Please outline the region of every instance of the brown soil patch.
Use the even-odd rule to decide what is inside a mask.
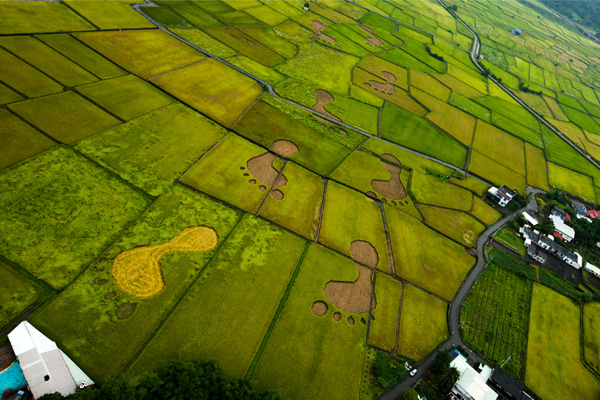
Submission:
[[[396,206],[398,204],[396,202],[392,200],[391,203],[392,206]]]
[[[363,318],[361,318],[360,321],[363,325],[366,325],[366,320]]]
[[[282,200],[284,197],[284,193],[279,190],[275,190],[271,192],[272,197],[276,200]]]
[[[250,179],[249,182],[249,184],[253,185],[257,183],[258,182],[254,179]]]
[[[15,355],[10,344],[7,344],[7,345],[0,347],[0,372],[11,366],[12,364],[16,359]]]
[[[314,35],[328,43],[332,44],[336,44],[337,42],[335,39],[321,32],[327,27],[325,25],[320,22],[316,20],[312,20],[313,27],[313,31]]]
[[[383,47],[385,46],[383,42],[378,38],[375,36],[373,31],[369,28],[361,24],[360,28],[361,28],[366,32],[371,35],[370,37],[366,37],[365,39],[369,45],[375,46],[378,47]]]
[[[270,147],[271,151],[280,155],[284,157],[290,157],[298,154],[299,150],[297,146],[293,142],[286,140],[275,140]]]
[[[251,174],[248,173],[244,173],[243,176],[247,177]]]
[[[377,199],[377,196],[374,192],[370,191],[369,191],[365,194],[369,197],[375,199]]]
[[[353,326],[355,323],[355,321],[353,317],[351,316],[347,318],[347,321],[349,325]]]
[[[394,94],[396,91],[394,84],[397,79],[392,73],[386,71],[382,71],[382,75],[386,81],[385,83],[379,82],[380,81],[371,80],[362,84],[366,87],[372,87],[376,90],[380,91],[387,94]]]
[[[326,303],[322,301],[315,301],[312,306],[311,309],[312,313],[317,316],[323,316],[327,313],[328,307]]]
[[[335,312],[333,315],[333,319],[336,321],[340,321],[341,319],[341,314],[339,312]]]
[[[337,117],[336,117],[330,113],[325,109],[325,105],[330,103],[335,99],[332,95],[326,91],[321,89],[315,90],[315,95],[317,100],[315,104],[312,109],[330,117],[338,121],[342,121]],[[328,123],[330,121],[323,121]]]
[[[111,291],[113,292],[109,292],[104,295],[104,299],[109,300],[115,297],[116,293],[115,291]]]
[[[252,175],[258,179],[259,181],[268,185],[273,185],[278,175],[279,175],[279,171],[274,168],[272,164],[277,158],[276,154],[269,152],[267,152],[259,156],[254,157],[247,161],[247,165],[248,169]]]
[[[401,200],[406,198],[407,194],[400,179],[401,167],[389,163],[382,160],[382,163],[385,169],[390,173],[391,177],[388,181],[378,180],[371,180],[371,187],[377,192],[388,199]],[[399,161],[392,155],[384,154],[382,158],[399,164]]]
[[[339,133],[344,137],[348,137],[348,135],[346,131],[342,129],[339,129]]]
[[[262,185],[260,185],[259,188],[260,191],[263,192],[266,190],[266,186]]]
[[[359,314],[369,312],[371,308],[371,295],[373,290],[372,279],[372,270],[360,264],[355,263],[359,273],[357,280],[353,282],[344,282],[330,281],[325,285],[324,290],[325,297],[335,306],[345,312]],[[354,241],[351,245],[351,254],[354,260],[374,268],[378,263],[378,256],[374,247],[369,243],[365,241]],[[373,308],[377,305],[375,301]]]
[[[116,318],[119,320],[123,320],[127,319],[131,317],[135,311],[136,307],[136,303],[124,303],[120,305],[119,305],[115,311]]]
[[[156,295],[165,287],[160,267],[160,261],[165,254],[172,252],[204,252],[212,250],[217,246],[218,240],[217,234],[212,228],[200,226],[186,228],[168,242],[162,244],[138,247],[122,252],[112,261],[112,275],[119,287],[124,291],[136,297],[146,298]]]

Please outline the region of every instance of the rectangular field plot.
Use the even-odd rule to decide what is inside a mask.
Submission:
[[[108,130],[77,143],[76,149],[98,162],[121,177],[154,196],[159,195],[205,152],[226,134],[225,130],[211,120],[180,104],[173,104],[142,116],[112,129]]]
[[[423,214],[426,223],[433,228],[462,244],[468,247],[475,247],[476,243],[476,239],[486,227],[474,219],[468,214],[461,212],[444,208],[440,208],[432,206],[419,205],[419,208]]]
[[[402,299],[400,318],[400,325],[398,335],[398,346],[397,353],[405,356],[417,361],[422,359],[434,350],[448,335],[447,312],[448,305],[444,302],[416,288],[411,285],[405,284]]]
[[[0,109],[0,141],[3,145],[0,149],[0,170],[41,152],[54,146],[56,143],[11,113],[7,110]]]
[[[53,80],[28,64],[1,48],[0,49],[0,62],[3,66],[0,70],[0,80],[20,92],[29,97],[35,97],[48,95],[54,93],[62,92],[63,86]]]
[[[553,163],[548,163],[549,177],[550,186],[555,187],[591,202],[595,202],[594,182],[589,176],[581,174]]]
[[[15,55],[63,85],[67,87],[71,87],[92,82],[99,80],[96,77],[53,49],[42,42],[32,37],[22,36],[0,37],[0,45]]]
[[[500,163],[499,163],[476,151],[472,151],[470,156],[469,171],[497,185],[506,185],[513,189],[517,190],[524,195],[526,187],[525,177]]]
[[[454,91],[470,99],[482,97],[487,94],[487,90],[483,91],[483,92],[476,89],[459,79],[451,75],[447,74],[432,74],[436,79],[443,83]]]
[[[98,257],[106,245],[115,240],[126,225],[139,216],[147,205],[148,199],[102,169],[64,146],[57,146],[12,168],[0,172],[0,207],[3,211],[0,215],[0,252],[4,255],[56,289],[60,289],[76,277],[80,270]],[[33,214],[30,210],[40,210]]]
[[[367,312],[355,313],[345,311],[346,306],[337,304],[337,298],[334,290],[332,296],[326,296],[323,288],[337,282],[354,282],[359,274],[352,261],[316,244],[312,244],[309,249],[280,315],[252,376],[261,390],[274,390],[290,399],[310,399],[325,398],[335,400],[358,399],[364,354],[364,343],[366,335],[366,322],[370,316]],[[366,308],[368,312],[370,297],[360,297],[362,306],[367,301]]]
[[[387,103],[384,108],[381,119],[381,135],[384,138],[447,162],[458,167],[463,166],[466,156],[467,150],[450,136],[439,130],[421,118],[392,104]]]
[[[546,161],[543,150],[528,143],[525,143],[525,151],[527,167],[527,181],[529,185],[548,191],[549,190],[548,183],[547,168]]]
[[[411,186],[410,190],[420,203],[442,206],[458,210],[467,211],[471,210],[473,195],[468,191],[457,186],[442,181],[435,177],[419,171],[413,171]]]
[[[320,211],[323,198],[324,183],[321,177],[299,166],[292,162],[288,162],[284,168],[282,176],[286,178],[286,185],[279,187],[267,197],[259,215],[272,221],[310,240],[315,240],[320,216]]]
[[[378,270],[390,273],[390,266],[386,239],[381,211],[380,207],[360,192],[355,191],[330,180],[328,184],[320,233],[319,242],[349,256],[352,242],[359,240],[368,242],[374,247],[378,258],[375,263]]]
[[[108,110],[123,120],[128,120],[171,103],[175,100],[154,87],[150,84],[133,75],[127,75],[113,79],[105,80],[87,85],[78,87],[77,91]]]
[[[204,113],[218,122],[228,127],[232,125],[264,90],[255,81],[214,59],[210,59],[161,76],[152,81],[157,85],[199,111]]]
[[[380,58],[375,55],[371,55],[366,57],[359,63],[357,67],[373,75],[386,82],[408,91],[408,71],[404,68]],[[354,82],[361,86],[362,82]],[[354,70],[355,74],[359,71]]]
[[[525,176],[525,159],[523,142],[520,140],[482,121],[478,121],[473,144],[474,149],[495,161],[502,164],[520,174]]]
[[[489,123],[491,120],[491,112],[486,108],[464,96],[455,91],[452,91],[448,103],[476,117]]]
[[[488,226],[498,220],[502,215],[492,207],[478,197],[475,196],[474,199],[473,208],[470,213],[470,214],[478,219]]]
[[[43,290],[40,286],[26,278],[0,260],[0,281],[3,282],[4,290],[0,291],[0,303],[2,306],[0,309],[0,329],[4,329],[8,324],[16,318],[38,299],[43,292]]]
[[[429,75],[425,73],[418,71],[414,70],[410,70],[410,83],[411,87],[416,87],[422,91],[444,102],[446,102],[451,94],[451,90]]]
[[[130,29],[155,28],[155,25],[127,4],[120,1],[94,1],[66,0],[65,3],[71,8],[102,30],[117,29]]]
[[[112,31],[76,34],[74,36],[123,68],[145,79],[150,78],[199,61],[205,58],[203,54],[188,46],[178,40],[159,30],[139,30],[137,31]]]
[[[600,381],[581,364],[580,357],[581,352],[580,337],[580,308],[569,299],[548,288],[534,283],[532,300],[527,353],[527,366],[525,380],[525,384],[541,397],[550,400],[559,400],[567,398],[594,398],[600,396]],[[556,332],[560,332],[560,340],[556,340]]]
[[[206,358],[216,358],[224,372],[231,376],[244,376],[253,361],[297,266],[305,247],[305,241],[262,220],[247,215],[236,228],[207,267],[202,272],[185,297],[144,350],[128,372],[130,377],[166,366],[173,359],[187,361]]]
[[[396,269],[396,275],[430,291],[448,300],[452,299],[470,268],[474,265],[475,259],[465,252],[465,248],[429,228],[416,219],[385,206],[386,217],[390,231],[390,236]]]
[[[292,160],[322,175],[328,174],[350,153],[350,149],[326,137],[322,132],[318,131],[271,105],[260,100],[250,108],[238,122],[234,125],[233,129],[243,136],[268,148],[277,140],[284,140],[291,141],[298,149],[298,154],[286,156]]]
[[[0,105],[2,105],[14,102],[23,100],[24,98],[5,85],[1,83],[0,84]]]
[[[217,251],[213,246],[221,246],[241,217],[238,212],[180,185],[175,185],[166,193],[157,199],[142,217],[83,274],[49,306],[33,320],[34,325],[58,342],[64,351],[97,382],[105,382],[116,377],[146,341],[204,267],[214,256]],[[217,243],[199,237],[179,235],[185,228],[206,227],[200,233],[215,230]],[[114,274],[115,259],[118,255],[125,262],[119,263],[122,273]],[[142,274],[137,272],[143,269],[148,272]],[[170,247],[160,250],[160,245]]]
[[[597,373],[600,372],[600,338],[598,335],[600,328],[600,303],[595,302],[591,303],[588,303],[583,306],[583,342],[584,346],[583,351],[585,362],[593,368]]]
[[[11,104],[10,109],[41,130],[56,140],[65,143],[70,144],[120,124],[120,121],[72,91],[62,93]]]
[[[378,273],[376,277],[375,286],[375,295],[376,307],[371,311],[372,318],[370,323],[368,343],[371,345],[389,352],[393,352],[396,349],[398,332],[398,322],[400,306],[402,298],[403,287],[403,283],[383,273]]]
[[[532,288],[532,281],[521,277],[500,267],[496,263],[492,263],[478,279],[461,310],[460,319],[462,323],[463,336],[470,345],[494,363],[502,363],[511,357],[503,369],[515,377],[524,373],[524,364],[527,346],[527,334],[529,323],[529,311]]]
[[[448,181],[459,186],[467,189],[471,191],[480,196],[482,196],[488,191],[489,185],[481,180],[467,174],[463,179],[459,179],[452,176]]]
[[[73,37],[67,34],[54,34],[50,35],[40,35],[35,37],[51,47],[101,79],[107,79],[127,74],[123,70],[82,43]]]
[[[263,200],[276,179],[283,164],[274,154],[245,140],[234,134],[230,133],[207,153],[180,178],[181,182],[251,213],[255,213],[259,208]]]
[[[25,2],[0,2],[0,15],[2,15],[2,23],[0,26],[0,34],[9,34],[53,32],[76,31],[91,31],[96,29],[63,4],[45,2],[41,3]]]

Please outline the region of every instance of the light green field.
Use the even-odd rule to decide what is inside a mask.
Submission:
[[[549,189],[548,183],[547,166],[543,151],[539,148],[531,145],[529,143],[525,143],[525,150],[527,169],[527,181],[529,185],[548,191]]]
[[[203,116],[180,104],[173,104],[142,116],[122,125],[93,136],[77,143],[75,148],[141,189],[154,196],[160,195],[177,178],[202,155],[227,133],[225,129]]]
[[[247,13],[263,22],[268,25],[273,26],[280,24],[287,20],[287,16],[266,5],[263,6],[250,8],[246,10]]]
[[[121,122],[92,103],[72,91],[62,93],[11,104],[10,109],[47,134],[58,141],[70,144],[120,124]]]
[[[474,197],[473,209],[471,210],[471,214],[478,219],[488,226],[492,224],[496,221],[502,216],[501,214],[478,197]]]
[[[0,80],[15,89],[29,97],[38,97],[60,92],[64,89],[61,85],[42,73],[0,47],[0,62],[3,66],[0,70]]]
[[[420,205],[419,208],[423,214],[426,223],[433,228],[468,247],[475,247],[477,238],[486,227],[467,214],[462,212],[430,206]]]
[[[247,215],[241,222],[210,263],[204,269],[183,300],[147,346],[128,372],[129,378],[147,371],[159,370],[175,358],[188,361],[207,358],[216,358],[224,372],[233,376],[244,376],[257,352],[296,268],[305,247],[305,241],[262,220]],[[196,322],[190,325],[190,319]]]
[[[58,146],[5,171],[0,172],[0,207],[3,211],[0,215],[0,252],[4,255],[56,289],[60,289],[73,280],[82,269],[98,257],[107,245],[119,237],[122,229],[139,215],[148,204],[148,199],[111,175],[65,146]],[[45,210],[33,214],[30,210]]]
[[[252,376],[260,389],[274,390],[291,399],[327,398],[339,400],[358,399],[359,388],[365,348],[366,326],[362,321],[368,320],[368,314],[353,314],[345,313],[325,299],[323,288],[330,280],[351,282],[358,278],[357,270],[352,261],[316,244],[311,244],[286,302]],[[320,317],[313,314],[311,308],[314,301],[323,301],[328,303],[328,312]],[[340,312],[341,316],[340,322],[332,318],[334,312]],[[347,322],[350,316],[355,320],[352,326]]]
[[[553,163],[548,163],[549,180],[550,186],[558,188],[588,201],[595,202],[594,182],[590,177],[576,172]]]
[[[525,194],[526,184],[525,178],[524,176],[485,156],[476,151],[472,151],[470,156],[469,171],[489,181],[498,186],[506,185],[522,194]]]
[[[0,261],[0,281],[4,282],[11,289],[0,291],[0,329],[4,329],[8,324],[22,313],[32,304],[36,301],[43,291],[41,287],[23,276],[6,264]]]
[[[473,195],[468,191],[454,185],[444,182],[433,176],[417,171],[413,171],[411,186],[410,190],[420,203],[442,206],[458,210],[466,211],[470,211],[472,204]]]
[[[0,170],[17,163],[54,146],[56,143],[12,114],[7,110],[0,109],[0,140],[2,143],[0,150]]]
[[[416,87],[428,94],[433,96],[442,101],[446,102],[451,94],[451,90],[441,83],[433,78],[429,75],[419,71],[415,70],[410,70],[410,83],[411,87]]]
[[[474,265],[475,259],[466,253],[464,247],[454,242],[429,228],[417,220],[388,206],[384,206],[389,229],[397,275],[448,300],[452,299],[470,268]]]
[[[378,205],[361,193],[348,188],[330,180],[327,189],[319,239],[319,242],[344,254],[350,256],[350,246],[352,242],[359,240],[368,241],[375,249],[380,259],[376,269],[390,273],[390,267],[387,244],[384,229],[381,209]]]
[[[175,100],[150,84],[140,79],[133,75],[127,75],[116,78],[102,81],[83,86],[77,88],[77,91],[108,110],[115,115],[124,120],[129,120],[136,117],[171,103]]]
[[[491,112],[486,108],[464,96],[455,91],[452,91],[448,103],[473,115],[476,117],[489,123],[491,120]]]
[[[600,328],[600,303],[594,302],[592,303],[588,303],[583,306],[583,341],[584,347],[583,352],[585,361],[598,373],[600,370],[600,341],[597,333]]]
[[[229,128],[263,91],[262,87],[246,76],[213,59],[209,59],[202,62],[161,76],[153,80],[154,83],[197,110],[207,115],[216,121]]]
[[[159,30],[134,30],[132,31],[113,31],[76,34],[74,36],[121,67],[145,79],[151,78],[199,61],[205,58],[203,54],[184,44],[178,40]]]
[[[394,279],[388,275],[381,273],[376,276],[375,287],[375,297],[377,302],[376,307],[371,314],[374,318],[370,323],[368,343],[373,346],[392,353],[396,347],[399,313],[403,289],[403,283]]]
[[[253,158],[265,154],[266,150],[255,145],[234,134],[230,133],[209,151],[180,178],[181,182],[251,213],[255,213],[259,208],[263,200],[274,182],[262,182],[259,176],[253,176],[247,169],[247,162]]]
[[[281,74],[273,69],[266,67],[259,63],[243,55],[237,55],[226,58],[226,61],[239,68],[275,86],[280,83],[286,80],[286,76]]]
[[[447,312],[447,304],[440,300],[410,285],[404,285],[400,318],[400,325],[398,335],[398,353],[417,361],[422,359],[430,353],[444,340],[448,337]]]
[[[378,108],[347,97],[336,95],[333,101],[324,106],[326,110],[346,123],[363,130],[374,135],[378,135],[378,128],[379,110]]]
[[[157,296],[141,299],[124,292],[118,287],[111,273],[113,259],[119,254],[132,248],[166,243],[187,227],[206,226],[216,230],[220,246],[241,218],[238,212],[180,185],[176,185],[155,201],[142,217],[115,243],[74,283],[32,321],[37,328],[57,342],[60,348],[97,382],[105,382],[116,377],[148,339],[208,262],[213,258],[217,250],[206,252],[176,252],[165,255],[159,262],[164,288]],[[119,310],[129,303],[132,313],[118,316]],[[81,310],[77,313],[68,312],[74,309]],[[125,339],[128,346],[122,345]]]
[[[473,143],[473,149],[474,149],[495,161],[502,164],[520,174],[525,176],[525,161],[524,146],[522,141],[482,121],[478,121],[475,133],[475,137]]]
[[[600,382],[581,364],[580,357],[581,352],[580,337],[580,310],[571,300],[544,286],[534,283],[530,317],[525,384],[529,387],[538,395],[549,400],[571,398],[597,398],[600,394]],[[556,340],[556,332],[561,332],[561,340]]]
[[[180,28],[170,27],[169,30],[185,40],[219,57],[230,57],[238,54],[238,52],[199,29],[195,28]]]
[[[46,2],[41,3],[21,2],[6,2],[4,1],[0,3],[0,15],[2,15],[2,23],[0,26],[0,34],[11,34],[52,32],[75,31],[90,31],[96,29],[64,5],[62,4]]]
[[[283,200],[277,200],[272,196],[267,197],[259,215],[300,235],[310,240],[315,240],[320,215],[320,211],[323,198],[324,183],[319,176],[301,167],[292,162],[288,162],[284,168],[283,175],[287,180],[287,184],[277,189],[284,194]]]
[[[488,90],[482,91],[476,89],[464,82],[460,79],[453,76],[449,74],[435,74],[434,77],[441,82],[453,90],[466,97],[470,99],[478,98],[486,95]],[[478,88],[483,90],[483,87]]]
[[[114,29],[130,29],[155,28],[155,25],[148,20],[127,4],[120,1],[95,1],[65,0],[66,4],[93,24],[103,30]]]

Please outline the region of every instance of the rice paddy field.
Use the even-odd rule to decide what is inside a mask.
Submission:
[[[446,1],[480,36],[487,69],[570,140],[571,144],[545,126],[473,64],[467,51],[474,39],[446,8],[430,1],[311,1],[305,11],[303,1],[157,1],[152,6],[142,3],[68,0],[61,2],[0,1],[0,283],[0,344],[20,319],[26,317],[101,385],[118,377],[135,383],[146,372],[161,372],[170,361],[215,358],[229,377],[250,379],[261,390],[274,390],[289,399],[364,399],[374,351],[421,361],[449,337],[448,309],[464,279],[478,261],[473,252],[478,236],[503,215],[482,199],[489,186],[507,185],[525,195],[527,186],[548,190],[555,187],[594,204],[600,183],[600,172],[591,160],[600,154],[600,46],[522,3]],[[521,315],[506,316],[494,326],[495,344],[482,344],[482,322],[472,317],[473,344],[480,346],[493,364],[509,353],[522,358],[517,366],[528,387],[544,399],[567,398],[567,393],[599,394],[600,382],[585,367],[598,371],[596,303],[577,306],[534,283],[526,361],[521,329],[513,340],[503,330],[505,321],[525,323]],[[472,310],[499,299],[514,308],[512,300],[497,294],[508,284],[524,296],[531,291],[510,274],[488,273]],[[528,30],[518,37],[502,23],[508,17]],[[557,353],[551,332],[571,332]],[[568,371],[558,354],[577,367]],[[548,314],[556,308],[562,318]]]

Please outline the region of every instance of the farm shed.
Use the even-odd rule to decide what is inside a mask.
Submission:
[[[57,347],[56,343],[49,339],[28,322],[24,321],[15,328],[8,336],[9,340],[23,372],[34,398],[39,398],[45,394],[57,392],[64,396],[74,393],[78,386],[83,387],[94,383],[76,364]]]

